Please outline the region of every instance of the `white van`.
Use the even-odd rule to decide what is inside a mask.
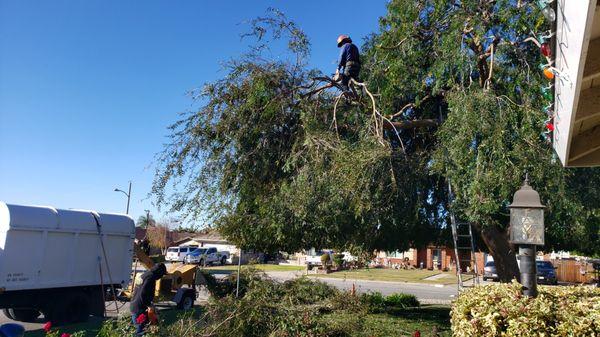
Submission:
[[[181,246],[169,247],[166,254],[165,259],[166,261],[173,262],[183,262],[186,255],[194,250],[199,247],[197,245],[193,245],[191,246]]]

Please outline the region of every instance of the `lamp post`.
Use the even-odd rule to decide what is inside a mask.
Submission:
[[[539,194],[529,184],[528,176],[527,175],[523,185],[514,195],[513,202],[510,206],[510,242],[519,246],[520,274],[523,287],[523,295],[531,297],[537,297],[536,245],[544,245],[544,210],[545,206],[541,204]]]
[[[120,189],[116,188],[113,190],[116,192],[121,192],[127,196],[127,203],[126,214],[128,214],[129,210],[130,201],[131,191],[132,184],[130,180],[129,182],[129,187],[128,192],[126,192]]]

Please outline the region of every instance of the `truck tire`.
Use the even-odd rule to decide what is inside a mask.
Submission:
[[[33,322],[40,316],[40,312],[38,310],[34,309],[11,309],[8,309],[9,314],[10,312],[11,319],[18,321],[27,322]]]
[[[76,292],[70,292],[64,295],[61,300],[56,303],[45,312],[46,319],[51,321],[57,325],[61,325],[69,323],[85,322],[89,318],[90,312],[90,298],[83,292],[80,291]]]
[[[221,259],[221,265],[225,265],[227,261],[226,255],[225,257],[224,255]]]
[[[185,310],[189,310],[193,308],[194,304],[194,296],[191,294],[185,294],[179,303],[177,303],[177,308],[180,309]]]
[[[10,309],[3,309],[3,312],[6,317],[12,320],[16,320],[15,319],[12,315],[12,313]]]

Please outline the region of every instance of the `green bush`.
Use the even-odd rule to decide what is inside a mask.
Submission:
[[[452,332],[454,337],[495,336],[517,337],[536,336],[597,336],[600,331],[600,288],[585,286],[558,287],[540,286],[538,297],[530,298],[523,296],[521,292],[522,287],[519,283],[514,282],[510,284],[497,284],[473,288],[461,294],[454,304],[451,313]]]
[[[390,309],[400,309],[410,307],[417,307],[421,305],[414,295],[402,293],[397,293],[387,296],[387,297],[378,292],[374,292],[370,293],[361,294],[359,298],[361,302],[369,313],[380,313]]]
[[[342,254],[334,254],[333,257],[333,262],[335,266],[339,268],[339,267],[343,266],[344,262],[343,257],[344,259],[344,255]]]
[[[420,303],[415,296],[411,294],[400,293],[396,293],[386,297],[384,302],[387,307],[403,308],[412,307],[419,307]]]
[[[321,255],[320,259],[322,264],[324,267],[330,264],[331,258],[329,254],[328,253],[324,253],[326,254]]]
[[[365,305],[367,310],[372,313],[377,313],[385,311],[385,297],[379,292],[373,292],[371,293],[364,293],[360,295],[361,302]]]

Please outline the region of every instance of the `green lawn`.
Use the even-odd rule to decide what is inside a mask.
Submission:
[[[263,264],[254,264],[250,265],[242,265],[242,268],[248,268],[248,266],[255,268],[259,270],[267,272],[272,271],[301,271],[305,270],[305,266],[285,265]],[[224,270],[229,271],[237,271],[237,265],[226,265],[222,266],[216,266],[206,267],[207,270],[216,270],[220,271]]]
[[[331,314],[323,317],[333,329],[339,326],[344,326],[353,325],[357,327],[353,336],[362,337],[369,337],[373,336],[384,337],[411,337],[416,330],[420,331],[422,336],[434,336],[433,331],[436,329],[439,337],[451,337],[449,313],[450,308],[447,306],[433,305],[424,305],[420,308],[402,309],[385,313],[375,314],[369,314],[359,317],[354,314]]]
[[[456,284],[457,280],[455,274],[448,272],[443,272],[417,269],[413,270],[403,270],[376,268],[372,269],[362,269],[341,271],[328,274],[311,274],[310,276],[318,277],[350,279],[380,281],[403,282],[440,284]],[[440,274],[440,278],[433,280],[425,280],[426,278]]]

